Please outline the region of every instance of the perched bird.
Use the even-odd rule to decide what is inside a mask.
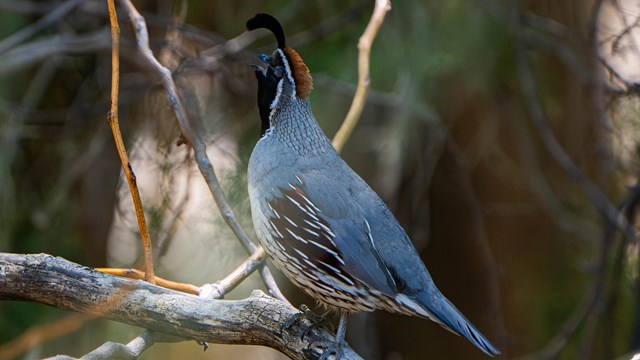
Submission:
[[[306,65],[295,50],[286,46],[283,29],[275,18],[266,14],[258,14],[247,22],[248,31],[264,27],[276,36],[278,47],[271,56],[259,55],[262,65],[254,65],[258,86],[258,106],[262,125],[260,137],[252,153],[248,168],[248,185],[254,226],[261,243],[276,265],[286,276],[310,296],[323,304],[341,311],[336,344],[329,350],[339,358],[343,347],[348,314],[352,312],[381,310],[430,319],[456,334],[463,336],[489,356],[501,354],[439,291],[407,235],[382,200],[338,155],[316,121],[310,107],[309,96],[312,89],[312,78]]]

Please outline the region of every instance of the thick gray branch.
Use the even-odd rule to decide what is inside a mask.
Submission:
[[[302,340],[303,327],[299,321],[282,334],[280,330],[282,322],[299,312],[296,309],[257,290],[249,298],[242,300],[205,300],[195,296],[170,290],[139,281],[110,276],[60,258],[44,254],[34,255],[24,255],[0,253],[0,300],[17,300],[37,302],[65,310],[97,315],[116,321],[183,338],[215,343],[264,345],[280,351],[294,359],[316,359],[322,354],[322,347],[314,347],[309,351],[310,345],[334,341],[332,335],[324,329],[314,329]],[[360,359],[359,355],[347,348],[342,359]],[[309,321],[303,318],[302,323],[309,326]]]

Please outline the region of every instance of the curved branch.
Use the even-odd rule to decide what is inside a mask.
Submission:
[[[119,60],[120,42],[120,30],[118,23],[115,7],[114,0],[108,0],[108,6],[109,16],[111,27],[112,51],[111,88],[111,98],[110,109],[107,115],[107,121],[111,129],[114,138],[114,142],[117,150],[130,191],[140,232],[143,251],[145,272],[144,279],[155,285],[155,275],[153,263],[152,244],[148,227],[146,223],[145,215],[139,190],[137,184],[137,179],[127,153],[119,125],[119,111],[118,107],[119,93],[119,84],[120,64]]]
[[[145,19],[137,10],[130,0],[120,0],[133,26],[139,51],[148,62],[156,73],[161,77],[163,85],[167,93],[169,103],[176,115],[182,135],[181,142],[186,143],[193,148],[196,162],[210,190],[224,220],[248,253],[253,254],[260,248],[241,227],[234,212],[229,205],[223,192],[211,162],[206,152],[206,145],[193,127],[187,116],[186,111],[180,99],[171,71],[165,67],[157,60],[149,46],[149,37]],[[282,301],[288,302],[279,289],[268,267],[263,264],[260,270],[261,275],[271,295],[276,297]]]
[[[384,20],[385,15],[391,8],[390,0],[376,0],[374,10],[370,20],[363,34],[360,38],[358,44],[359,53],[358,58],[358,69],[359,75],[358,86],[353,101],[344,121],[332,141],[334,147],[339,154],[358,122],[366,101],[368,91],[370,84],[370,76],[369,71],[371,47]]]
[[[261,345],[270,347],[280,351],[293,359],[316,359],[321,356],[323,348],[311,345],[336,341],[326,329],[313,328],[303,339],[304,330],[311,324],[303,318],[283,332],[280,331],[283,322],[299,312],[294,308],[257,290],[248,298],[243,300],[206,300],[195,296],[166,289],[144,282],[114,277],[62,259],[45,254],[27,255],[0,253],[0,300],[13,300],[32,301],[52,306],[60,309],[95,315],[177,337],[215,343]],[[361,359],[352,349],[347,348],[343,354],[343,359]]]

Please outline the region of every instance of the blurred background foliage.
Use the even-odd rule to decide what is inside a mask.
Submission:
[[[640,347],[638,247],[600,214],[597,201],[584,190],[584,182],[591,182],[634,223],[638,167],[640,6],[635,0],[443,1],[394,1],[372,49],[371,91],[360,123],[342,154],[346,161],[379,192],[407,230],[441,290],[503,351],[503,358],[546,359],[624,359]],[[141,250],[135,217],[106,120],[110,86],[110,40],[105,0],[1,0],[0,11],[0,252],[49,253],[89,266],[139,267]],[[135,2],[147,20],[155,55],[172,70],[191,118],[198,122],[224,187],[246,230],[252,231],[245,181],[246,164],[259,132],[252,64],[259,53],[271,53],[276,43],[267,31],[244,33],[244,22],[258,11],[274,14],[284,25],[289,44],[299,51],[314,75],[313,110],[329,138],[336,132],[348,109],[357,83],[357,41],[368,21],[374,4],[364,0],[286,1],[198,1],[161,0]],[[216,281],[238,266],[246,255],[222,221],[188,150],[175,144],[180,132],[157,77],[137,54],[129,21],[121,12],[121,125],[137,177],[155,245],[157,275],[174,280],[198,284]],[[39,358],[61,353],[78,357],[107,341],[128,342],[142,330],[110,321],[79,318],[46,333],[55,339],[46,341],[28,331],[69,318],[67,313],[35,304],[2,302],[0,314],[0,358]],[[428,321],[382,313],[354,315],[347,341],[366,359],[484,358],[473,346]],[[283,358],[278,352],[258,347],[213,345],[205,352],[193,342],[156,345],[142,356],[148,359],[214,358],[218,359]],[[279,275],[278,282],[293,304],[315,304]],[[242,298],[263,284],[255,274],[227,297]],[[572,170],[562,165],[563,151],[577,167]],[[559,149],[548,145],[549,135],[559,141]]]

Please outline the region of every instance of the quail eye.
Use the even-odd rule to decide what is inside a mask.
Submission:
[[[277,66],[274,68],[274,72],[276,76],[281,77],[282,77],[284,73],[284,69],[283,66]]]

